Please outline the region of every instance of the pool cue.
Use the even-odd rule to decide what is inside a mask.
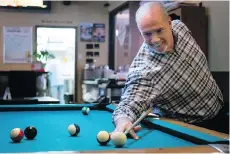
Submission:
[[[150,107],[147,111],[143,112],[144,113],[140,116],[141,117],[137,119],[131,126],[132,127],[130,127],[123,133],[127,135],[131,129],[132,130],[139,122],[140,124],[140,120],[141,122],[148,114],[152,112],[153,108],[152,110],[152,106],[150,106]]]

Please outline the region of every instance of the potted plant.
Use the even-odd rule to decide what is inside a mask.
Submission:
[[[51,54],[46,50],[42,50],[39,52],[35,51],[33,52],[33,56],[35,60],[35,61],[32,66],[32,70],[34,70],[44,72],[44,69],[48,59],[53,55]]]

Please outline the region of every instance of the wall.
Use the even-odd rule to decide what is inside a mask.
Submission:
[[[203,5],[208,8],[207,9],[207,13],[209,16],[209,24],[208,22],[209,28],[208,30],[209,34],[209,38],[208,42],[209,46],[208,45],[209,51],[209,66],[212,72],[213,71],[229,71],[229,2],[227,1],[203,1]]]
[[[83,2],[77,1],[72,1],[72,4],[69,6],[64,6],[61,1],[52,1],[52,9],[51,13],[42,13],[8,12],[1,12],[0,17],[0,36],[1,34],[0,41],[0,70],[31,70],[31,64],[3,64],[3,26],[31,26],[35,27],[35,25],[40,25],[63,26],[77,26],[78,28],[77,56],[78,54],[77,62],[78,66],[77,70],[78,74],[78,84],[80,87],[80,81],[81,73],[80,73],[85,64],[85,42],[80,42],[79,31],[80,33],[79,25],[81,22],[98,23],[105,23],[106,31],[106,38],[105,43],[100,43],[100,55],[101,57],[97,59],[97,65],[108,64],[108,8],[105,8],[104,5],[105,2],[91,2],[87,1]],[[43,23],[43,20],[51,21],[66,22],[64,23]],[[79,92],[78,96],[82,95]]]
[[[131,50],[130,61],[132,61],[136,56],[140,48],[143,43],[143,41],[144,41],[142,36],[138,29],[135,17],[136,13],[136,12],[138,9],[140,5],[138,1],[132,1],[134,2],[130,2],[130,33],[131,31],[130,38],[130,42],[131,42],[130,46]]]
[[[114,9],[118,7],[127,1],[109,1],[108,3],[111,5],[108,7],[108,11],[112,11]]]

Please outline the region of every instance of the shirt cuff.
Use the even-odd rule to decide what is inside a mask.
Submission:
[[[134,120],[134,119],[126,115],[118,115],[120,116],[116,116],[113,120],[114,124],[115,122],[115,125],[118,120],[123,120],[124,119],[125,120],[126,119],[132,122],[133,124]]]

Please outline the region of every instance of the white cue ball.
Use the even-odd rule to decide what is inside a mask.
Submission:
[[[124,146],[127,140],[127,136],[122,132],[113,132],[111,135],[111,140],[113,144],[117,147],[121,147]]]

